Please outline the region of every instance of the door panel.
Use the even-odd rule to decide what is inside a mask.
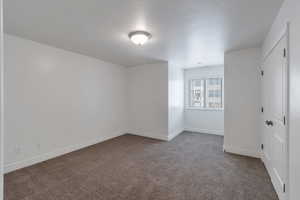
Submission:
[[[264,109],[262,120],[263,122],[263,132],[262,139],[265,147],[263,151],[265,162],[276,191],[281,200],[285,199],[285,192],[284,190],[287,177],[287,134],[285,122],[286,108],[286,75],[287,61],[284,52],[286,48],[287,40],[285,35],[279,42],[265,61],[262,67],[264,74],[262,80],[262,101]]]

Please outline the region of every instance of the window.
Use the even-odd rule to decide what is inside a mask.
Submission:
[[[205,109],[222,109],[223,107],[223,79],[221,78],[208,78],[206,79],[199,79],[191,80],[190,83],[190,107],[200,108]]]
[[[205,80],[192,80],[191,83],[191,87],[192,89],[191,94],[192,98],[191,106],[202,107],[206,106],[205,105]]]

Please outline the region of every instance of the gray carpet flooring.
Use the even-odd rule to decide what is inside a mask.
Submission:
[[[169,142],[165,142],[132,135],[125,135],[37,164],[5,175],[5,200],[274,200],[278,199],[272,186],[268,175],[261,161],[257,159],[229,154],[222,152],[223,137],[219,136],[185,132]]]

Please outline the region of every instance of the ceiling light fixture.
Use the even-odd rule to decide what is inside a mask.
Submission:
[[[133,31],[128,34],[129,39],[135,44],[141,46],[145,44],[152,36],[149,32],[143,31]]]

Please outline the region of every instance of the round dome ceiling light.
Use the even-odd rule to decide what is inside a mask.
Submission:
[[[135,44],[141,46],[145,44],[152,36],[149,32],[143,31],[133,31],[128,34],[129,39]]]

